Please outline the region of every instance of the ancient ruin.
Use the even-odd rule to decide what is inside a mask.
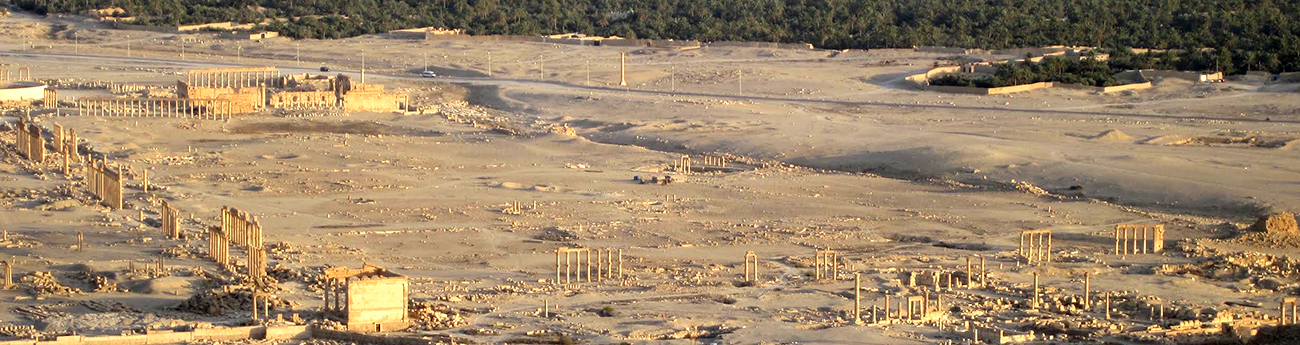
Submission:
[[[834,280],[838,280],[839,264],[838,254],[833,250],[826,249],[828,250],[818,250],[815,252],[814,269],[815,272],[814,277],[818,280],[827,279]]]
[[[45,144],[42,135],[41,129],[35,125],[27,122],[26,120],[21,119],[17,124],[16,137],[16,145],[21,155],[26,159],[39,162],[44,161],[45,155]]]
[[[379,267],[366,264],[359,269],[352,269],[344,267],[334,267],[325,270],[323,277],[327,282],[324,300],[327,312],[341,318],[350,330],[377,332],[399,330],[409,327],[407,308],[409,285],[406,277],[391,272]]]
[[[201,31],[155,32],[132,25],[160,18],[124,19],[147,11],[104,9],[122,24],[83,20],[80,14],[0,18],[2,69],[0,88],[0,213],[0,307],[11,313],[0,322],[0,345],[46,345],[227,343],[494,344],[740,343],[1113,344],[1296,342],[1298,276],[1294,173],[1297,124],[1294,76],[1261,72],[1267,57],[1221,84],[1181,79],[1179,75],[1136,70],[1156,82],[1124,91],[1051,85],[1053,91],[1010,95],[915,92],[909,77],[940,78],[951,67],[989,72],[997,61],[1032,60],[1084,46],[983,52],[935,48],[826,50],[747,42],[685,42],[562,35],[534,40],[453,33],[464,37],[425,40],[390,34],[317,41]]]
[[[123,184],[126,178],[123,172],[121,165],[110,165],[106,159],[95,159],[86,157],[85,177],[84,177],[89,193],[96,198],[100,200],[102,204],[112,209],[122,209],[124,205]]]
[[[173,208],[165,199],[161,203],[161,208],[159,212],[161,219],[161,230],[164,236],[173,239],[180,239],[182,236],[180,225],[181,220],[179,210]]]
[[[229,99],[211,98],[79,98],[76,102],[78,116],[142,117],[166,117],[208,119],[227,119],[238,110]]]
[[[1038,263],[1051,262],[1052,250],[1052,230],[1031,230],[1020,232],[1020,247],[1018,253],[1024,260],[1026,264],[1034,264]]]
[[[759,281],[759,263],[757,255],[752,251],[747,251],[744,260],[744,281],[752,283]]]
[[[1135,254],[1158,253],[1163,251],[1164,241],[1164,225],[1159,224],[1155,225],[1135,225],[1121,224],[1116,226],[1115,231],[1115,254],[1120,255]]]

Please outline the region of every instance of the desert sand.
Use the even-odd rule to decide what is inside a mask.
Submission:
[[[956,95],[909,89],[900,80],[955,57],[902,50],[847,51],[705,48],[684,51],[524,43],[399,40],[374,35],[331,41],[273,39],[257,42],[220,39],[214,34],[175,34],[114,30],[76,18],[40,18],[18,13],[0,21],[0,64],[27,67],[38,80],[134,85],[140,91],[60,88],[59,97],[166,95],[190,68],[273,65],[288,73],[361,74],[363,56],[366,82],[408,92],[418,110],[403,113],[267,112],[218,120],[100,117],[35,113],[38,126],[75,128],[88,148],[151,178],[151,191],[128,181],[124,210],[108,210],[84,193],[79,174],[63,175],[57,162],[32,163],[17,156],[12,127],[21,111],[7,112],[0,175],[0,224],[18,288],[0,292],[0,321],[46,335],[115,334],[204,323],[233,326],[250,323],[247,309],[204,313],[184,306],[202,293],[231,283],[205,253],[202,241],[166,239],[158,228],[158,203],[164,200],[182,211],[182,228],[192,237],[216,223],[223,205],[258,215],[265,230],[279,313],[298,313],[311,322],[324,304],[316,276],[326,267],[376,265],[409,277],[414,327],[398,334],[449,336],[459,342],[636,342],[918,344],[968,341],[970,324],[995,325],[1015,334],[1034,332],[1040,340],[1137,343],[1152,324],[1167,328],[1184,320],[1205,321],[1230,313],[1239,323],[1272,327],[1281,301],[1298,293],[1296,234],[1251,232],[1257,216],[1300,208],[1300,96],[1295,85],[1243,79],[1213,85],[1162,79],[1150,90],[1107,95],[1060,89],[999,96]],[[622,250],[625,279],[566,286],[553,284],[557,247]],[[854,273],[861,273],[863,310],[906,296],[943,295],[942,322],[853,325]],[[1114,231],[1118,224],[1163,224],[1166,238],[1162,253],[1116,255]],[[1052,230],[1052,263],[1028,264],[1019,253],[1021,230]],[[684,173],[670,168],[680,156],[727,158],[727,167]],[[908,275],[938,270],[955,274],[956,288],[909,285]],[[814,253],[821,248],[837,251],[835,279],[814,279]],[[993,288],[967,288],[969,259],[985,258]],[[742,282],[747,250],[759,257],[759,281]],[[127,272],[161,255],[167,258],[165,272]],[[51,291],[35,272],[49,272],[58,283],[81,292]],[[1050,302],[1031,308],[1034,275]],[[1094,305],[1077,308],[1087,273]],[[618,53],[627,53],[627,87],[619,85]],[[1115,297],[1111,319],[1098,309],[1103,294]],[[642,184],[633,180],[673,176],[670,184]],[[1147,314],[1157,300],[1165,317]],[[428,67],[441,77],[418,77]]]

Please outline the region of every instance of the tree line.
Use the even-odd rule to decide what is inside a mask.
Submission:
[[[172,25],[222,21],[258,22],[268,18],[291,18],[266,27],[293,38],[339,38],[412,27],[431,26],[463,29],[472,34],[501,34],[532,35],[569,32],[653,39],[807,42],[821,48],[900,48],[929,45],[992,49],[1064,44],[1113,48],[1134,47],[1196,51],[1209,47],[1229,56],[1217,57],[1219,70],[1238,72],[1250,70],[1300,71],[1300,15],[1299,0],[757,0],[39,0],[9,0],[30,11],[66,13],[91,8],[122,7],[145,24]]]

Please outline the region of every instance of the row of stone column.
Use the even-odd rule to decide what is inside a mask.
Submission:
[[[43,108],[48,109],[56,109],[58,105],[58,98],[56,89],[47,88],[44,91],[42,104]]]
[[[260,320],[263,318],[269,318],[270,305],[272,296],[268,294],[260,292],[254,292],[252,296],[253,303],[252,306],[252,320]],[[261,313],[259,317],[259,308]]]
[[[556,278],[553,284],[560,284],[562,280],[564,284],[571,284],[575,280],[580,284],[585,275],[587,282],[600,281],[606,279],[623,279],[623,267],[622,250],[605,249],[604,251],[598,249],[561,247],[556,250]],[[594,260],[596,266],[592,266],[593,261],[592,252],[596,253]]]
[[[161,209],[160,214],[162,226],[161,227],[162,233],[170,239],[177,239],[181,238],[180,219],[179,211],[171,206],[166,200],[163,200],[161,204]]]
[[[16,80],[13,75],[8,68],[0,68],[0,81],[26,81],[31,80],[30,68],[26,67],[22,67],[17,69],[18,78],[17,76]]]
[[[1121,224],[1116,226],[1115,233],[1115,254],[1120,255],[1150,253],[1156,253],[1163,251],[1164,235],[1164,229],[1163,224],[1151,225],[1135,225]]]
[[[887,323],[895,319],[902,321],[923,320],[928,319],[930,314],[936,312],[940,313],[944,312],[942,294],[934,293],[934,302],[931,304],[931,291],[925,290],[922,295],[907,296],[898,302],[897,314],[891,313],[891,296],[887,294],[885,296],[883,309],[874,303],[870,308],[871,325],[883,322]],[[854,323],[860,325],[867,322],[862,318],[861,297],[861,273],[855,273],[855,284],[853,317]],[[944,320],[939,318],[940,323]]]
[[[112,209],[122,209],[123,205],[123,175],[121,166],[119,164],[115,169],[110,167],[106,160],[93,160],[88,155],[85,180],[90,193],[100,199],[104,205]]]
[[[228,234],[235,245],[251,248],[262,247],[263,241],[262,229],[258,220],[255,216],[231,207],[227,207],[223,206],[222,215],[221,226],[223,233]]]
[[[270,85],[274,86],[279,84],[280,72],[277,70],[264,70],[260,71],[212,71],[208,72],[198,71],[191,71],[187,76],[187,84],[196,87],[225,88],[252,87],[262,85]]]
[[[40,128],[33,123],[29,123],[25,118],[20,118],[16,130],[16,142],[19,151],[26,159],[39,162],[44,162],[45,150],[44,142]]]
[[[838,254],[833,250],[817,250],[815,254],[815,280],[827,279],[836,280],[838,277]]]
[[[346,290],[347,288],[346,281],[334,278],[327,278],[324,288],[324,307],[327,312],[343,312],[346,308],[346,301],[347,295]]]
[[[75,131],[70,128],[65,128],[55,122],[53,131],[54,137],[51,143],[54,150],[62,156],[62,162],[61,166],[62,172],[66,175],[70,175],[70,161],[75,162],[81,160],[78,151],[78,138]]]
[[[164,117],[214,119],[229,119],[232,114],[231,101],[223,99],[191,99],[185,98],[163,99],[96,98],[83,98],[76,101],[79,116],[111,116],[134,117]]]
[[[229,254],[229,240],[219,227],[208,227],[208,249],[209,257],[211,258],[225,269],[230,270],[232,266]]]
[[[1030,230],[1021,232],[1019,254],[1025,259],[1027,264],[1047,262],[1051,262],[1052,236],[1051,230]]]

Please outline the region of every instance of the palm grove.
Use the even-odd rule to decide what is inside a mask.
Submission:
[[[257,22],[270,18],[288,18],[265,27],[294,38],[340,38],[410,27],[432,26],[465,29],[468,33],[530,35],[569,32],[641,38],[667,39],[807,42],[821,48],[892,48],[928,45],[993,49],[1063,44],[1114,48],[1133,47],[1182,50],[1185,56],[1139,55],[1135,60],[1169,64],[1184,58],[1215,62],[1205,67],[1233,74],[1257,69],[1275,72],[1300,71],[1300,15],[1300,0],[809,0],[259,0],[9,0],[29,11],[65,13],[95,8],[122,7],[144,24],[171,25],[224,21]]]

